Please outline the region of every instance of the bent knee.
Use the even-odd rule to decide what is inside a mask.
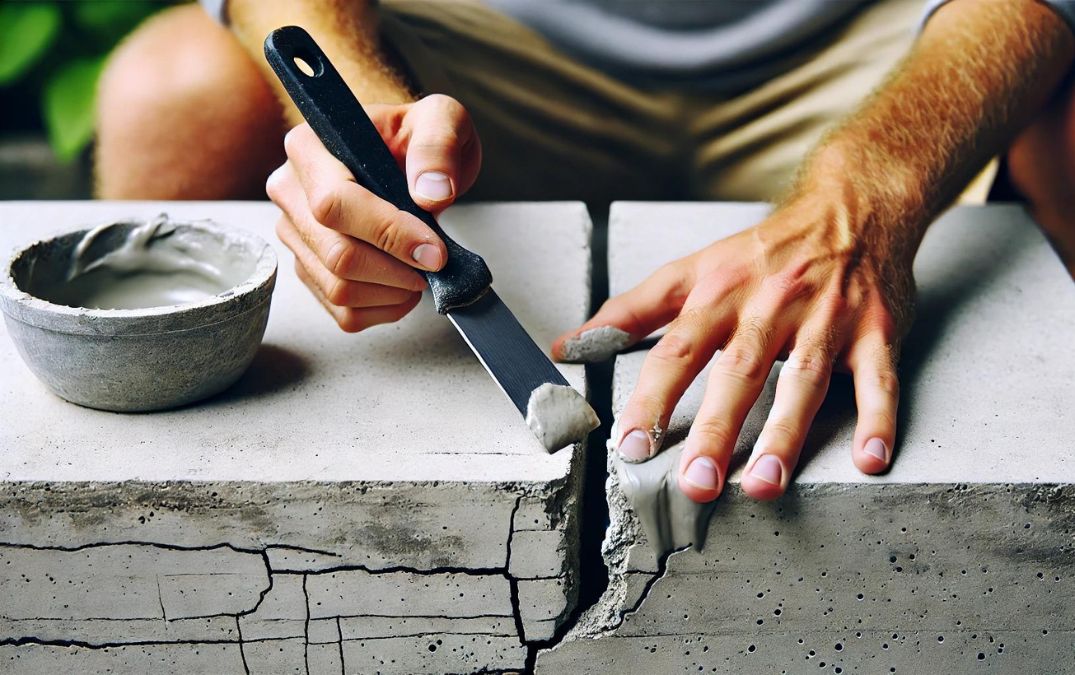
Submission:
[[[138,112],[145,108],[164,110],[186,109],[191,112],[206,111],[218,113],[232,112],[236,114],[261,112],[264,107],[278,105],[270,87],[253,61],[236,39],[225,29],[216,23],[197,6],[189,5],[168,9],[150,19],[118,47],[103,73],[99,90],[103,122],[105,113],[122,115],[125,111]]]
[[[280,106],[266,80],[236,39],[195,4],[166,9],[146,21],[116,48],[102,75],[98,91],[98,192],[105,198],[215,198],[248,196],[261,192],[260,182],[282,152],[279,148],[283,127]],[[207,160],[221,163],[220,176],[197,177],[206,170]],[[230,157],[241,158],[242,165],[229,165]],[[275,135],[277,142],[266,142]]]

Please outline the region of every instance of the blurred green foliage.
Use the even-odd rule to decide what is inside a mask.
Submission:
[[[119,41],[148,16],[175,2],[142,0],[68,0],[38,1],[4,0],[0,5],[0,85],[6,99],[30,98],[25,105],[38,104],[38,115],[56,155],[63,161],[69,161],[79,155],[92,138],[97,83],[107,56]]]

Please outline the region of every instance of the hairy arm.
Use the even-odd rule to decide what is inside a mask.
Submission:
[[[263,41],[272,30],[287,25],[297,25],[306,29],[322,48],[348,85],[361,101],[368,103],[400,104],[414,101],[414,96],[401,74],[390,62],[380,47],[376,3],[371,0],[228,0],[228,13],[231,29],[262,69],[283,103],[288,122],[292,125],[300,123],[302,119],[264,58]]]
[[[885,82],[823,140],[807,158],[791,191],[764,222],[663,267],[631,291],[610,299],[588,323],[557,341],[553,352],[563,355],[565,343],[586,330],[603,326],[619,327],[635,342],[668,323],[668,330],[647,355],[634,392],[621,412],[612,438],[623,461],[644,461],[656,453],[676,403],[699,372],[712,361],[704,397],[681,454],[678,487],[693,500],[707,503],[720,494],[743,422],[761,392],[774,361],[786,353],[770,412],[743,472],[742,490],[756,498],[773,499],[786,490],[811,423],[825,396],[835,364],[853,373],[858,419],[851,449],[853,463],[866,474],[887,470],[895,443],[899,387],[896,367],[901,339],[911,323],[914,289],[911,265],[927,226],[991,157],[999,153],[1042,106],[1072,63],[1075,39],[1060,17],[1036,0],[952,0],[931,18],[913,49]]]
[[[877,248],[899,258],[912,257],[929,222],[954,199],[990,158],[1000,153],[1046,101],[1070,67],[1075,56],[1075,40],[1070,29],[1056,13],[1037,0],[953,0],[940,8],[930,19],[912,51],[882,86],[837,128],[826,137],[804,165],[790,199],[815,191],[844,203],[848,225],[877,240]]]

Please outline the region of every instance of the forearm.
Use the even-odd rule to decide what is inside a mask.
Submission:
[[[268,65],[263,55],[263,40],[274,29],[287,25],[297,25],[306,29],[322,48],[356,96],[364,103],[400,103],[414,101],[414,96],[405,80],[393,66],[380,48],[377,11],[372,0],[228,0],[228,13],[231,29],[262,69],[280,97],[290,124],[297,124],[303,120]]]
[[[910,54],[882,86],[820,144],[805,163],[790,199],[811,198],[837,204],[838,219],[851,235],[878,242],[880,252],[909,260],[914,254],[927,226],[957,195],[990,158],[1001,152],[1048,98],[1071,65],[1075,47],[1071,31],[1051,9],[1033,0],[996,1],[952,0],[931,18]]]

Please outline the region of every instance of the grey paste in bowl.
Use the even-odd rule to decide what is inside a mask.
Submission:
[[[162,215],[152,220],[114,222],[41,240],[15,251],[0,278],[0,304],[10,336],[27,366],[54,393],[72,402],[89,407],[122,412],[161,410],[190,403],[220,392],[236,381],[251,363],[264,335],[277,268],[276,254],[264,240],[248,232],[207,221],[175,222]]]

